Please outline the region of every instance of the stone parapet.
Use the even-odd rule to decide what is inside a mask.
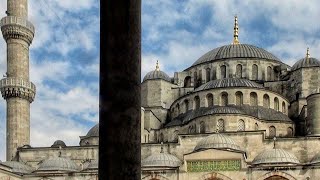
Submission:
[[[36,89],[35,85],[31,82],[18,78],[5,78],[0,81],[0,88],[2,96],[5,99],[12,97],[19,97],[27,100],[31,103],[34,99],[35,97]]]
[[[2,18],[0,22],[0,24],[3,36],[6,41],[9,39],[13,38],[16,39],[21,39],[25,41],[30,45],[32,42],[34,36],[35,30],[35,29],[32,23],[26,19],[18,17],[12,16],[7,16],[3,18]]]

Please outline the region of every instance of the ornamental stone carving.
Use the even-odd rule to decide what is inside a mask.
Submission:
[[[2,96],[5,99],[12,97],[19,97],[28,100],[30,103],[33,102],[34,98],[35,98],[36,88],[34,84],[28,81],[18,78],[5,78],[0,81],[0,88]]]

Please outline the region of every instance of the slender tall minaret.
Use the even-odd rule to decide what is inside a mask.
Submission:
[[[6,152],[6,157],[9,162],[16,154],[17,148],[30,143],[30,103],[34,100],[36,88],[34,84],[29,81],[29,47],[33,39],[35,30],[31,22],[28,21],[28,0],[7,0],[7,10],[6,12],[7,16],[1,19],[0,25],[3,36],[7,44],[7,71],[4,76],[4,78],[0,82],[0,88],[2,96],[7,102],[7,128],[6,139],[7,143]]]

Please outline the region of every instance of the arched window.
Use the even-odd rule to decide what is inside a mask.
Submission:
[[[223,119],[219,119],[217,123],[217,128],[218,132],[224,132],[225,131],[224,126],[224,120]]]
[[[263,106],[266,108],[270,108],[270,99],[268,95],[266,94],[264,94],[263,99]]]
[[[180,106],[178,102],[176,105],[176,109],[178,116],[180,113]]]
[[[253,66],[252,64],[252,80],[258,80],[258,67],[255,63]]]
[[[236,67],[236,77],[238,78],[242,78],[242,65],[240,64],[239,63]]]
[[[279,101],[277,97],[275,97],[274,100],[274,109],[278,111],[279,111]]]
[[[276,128],[274,126],[270,126],[269,129],[269,137],[275,137],[276,135]]]
[[[195,133],[195,128],[192,124],[190,127],[189,125],[189,134],[191,134]]]
[[[205,124],[202,120],[202,122],[200,122],[200,133],[205,133]]]
[[[186,113],[189,109],[189,101],[187,100],[184,101],[185,107],[185,111]]]
[[[194,100],[195,104],[195,108],[196,110],[200,108],[200,100],[199,96],[195,96]]]
[[[221,75],[221,79],[223,79],[227,77],[226,74],[226,67],[227,66],[223,65],[221,66],[220,67]]]
[[[173,137],[174,138],[172,138],[174,142],[177,142],[178,141],[178,137],[179,131],[177,129],[175,132],[174,130]]]
[[[198,87],[198,78],[196,70],[194,73],[194,87]]]
[[[225,92],[224,91],[221,95],[221,106],[227,106],[228,104],[228,94]]]
[[[209,107],[213,107],[214,102],[213,104],[214,100],[213,102],[213,96],[210,92],[209,95],[208,93],[206,97],[207,101],[207,106]]]
[[[250,105],[253,106],[258,106],[258,104],[257,93],[253,92],[251,92],[250,95]]]
[[[240,119],[238,122],[238,131],[245,131],[245,124],[244,120]]]
[[[287,137],[292,137],[293,135],[293,128],[292,127],[288,127],[287,132]]]
[[[236,105],[243,105],[243,93],[239,91],[237,92],[236,92],[235,96],[236,94]]]
[[[285,102],[282,102],[282,112],[285,113],[286,113],[286,107]]]
[[[266,80],[268,81],[272,81],[272,69],[269,65],[267,68],[267,76]]]
[[[191,87],[191,78],[192,77],[188,76],[186,78],[185,76],[184,82],[184,86],[185,88],[190,87]]]
[[[255,130],[259,130],[259,126],[258,123],[255,123]]]
[[[202,70],[199,70],[198,75],[198,84],[196,85],[200,86],[202,83]]]
[[[209,82],[211,80],[211,76],[210,78],[211,74],[211,70],[212,69],[208,68],[206,70],[206,82]]]

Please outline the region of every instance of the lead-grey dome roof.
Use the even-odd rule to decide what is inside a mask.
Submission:
[[[293,65],[291,70],[294,71],[301,68],[310,67],[320,67],[320,61],[318,59],[311,57],[307,58],[300,59],[299,61],[298,61]]]
[[[149,72],[144,76],[143,81],[149,80],[160,79],[170,82],[171,82],[171,78],[164,72],[160,70],[155,70],[150,72]]]
[[[53,157],[55,158],[51,158],[44,161],[40,164],[38,169],[36,170],[39,171],[63,171],[74,172],[79,170],[79,167],[71,160],[67,158],[59,157]]]
[[[97,124],[89,130],[86,136],[87,137],[98,137],[99,135],[99,123]]]
[[[214,61],[223,59],[236,58],[252,58],[265,59],[279,61],[280,63],[280,60],[275,56],[269,52],[261,48],[252,45],[244,44],[229,44],[231,45],[227,45],[216,48],[208,52],[201,57],[195,62],[191,65],[194,66],[207,62]]]
[[[12,168],[12,172],[14,173],[23,174],[28,174],[35,170],[31,167],[21,162],[13,161],[7,161],[5,162],[0,162],[0,163],[4,165]]]
[[[195,89],[195,91],[199,91],[216,88],[220,88],[235,87],[246,87],[259,88],[263,88],[263,86],[259,84],[252,81],[246,79],[232,78],[225,78],[227,79],[222,79],[212,80],[202,85]]]
[[[269,150],[265,150],[255,157],[253,161],[252,162],[253,165],[271,165],[284,164],[289,165],[298,164],[300,163],[296,156],[282,149],[267,149]]]
[[[147,157],[146,159],[142,160],[141,165],[143,167],[178,167],[183,163],[175,156],[170,154],[164,153],[156,153],[158,154],[154,154]]]
[[[206,137],[199,141],[194,149],[194,151],[210,149],[228,149],[232,150],[241,151],[239,146],[230,138],[222,134],[216,133],[218,134],[213,134]]]
[[[56,140],[51,147],[57,148],[62,147],[66,147],[66,144],[61,140]]]

